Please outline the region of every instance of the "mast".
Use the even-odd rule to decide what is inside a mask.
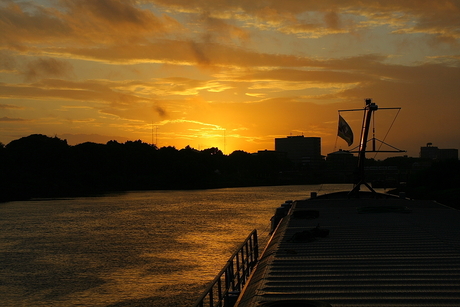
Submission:
[[[363,124],[362,128],[359,148],[358,161],[358,166],[353,190],[348,195],[354,195],[358,193],[362,184],[364,184],[371,192],[376,193],[374,189],[365,181],[365,173],[364,168],[366,149],[370,127],[372,115],[374,111],[378,110],[378,105],[372,102],[372,99],[365,99],[366,104],[364,109]]]

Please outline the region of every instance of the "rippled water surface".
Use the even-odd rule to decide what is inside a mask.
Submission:
[[[110,196],[12,202],[0,204],[0,294],[2,306],[155,306],[163,307],[190,306],[201,293],[205,286],[218,273],[235,249],[253,229],[258,229],[261,242],[268,237],[270,219],[275,209],[286,200],[305,199],[315,190],[320,194],[339,190],[350,189],[351,185],[310,185],[304,186],[256,187],[192,191],[152,191],[132,192]]]

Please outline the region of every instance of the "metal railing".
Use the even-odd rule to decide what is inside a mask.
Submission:
[[[258,241],[257,230],[253,230],[243,243],[239,246],[237,250],[230,258],[224,267],[210,284],[201,296],[192,307],[231,307],[236,301],[239,295],[258,259]]]

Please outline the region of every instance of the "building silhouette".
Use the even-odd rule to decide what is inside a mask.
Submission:
[[[321,155],[321,137],[305,137],[302,135],[300,136],[289,136],[285,138],[275,138],[275,151],[280,153],[284,152],[291,161],[297,166],[302,168],[313,169],[319,169],[324,158]]]
[[[354,173],[356,169],[357,163],[358,158],[348,151],[344,150],[341,150],[327,154],[326,160],[325,179],[331,182],[346,183],[352,182]]]
[[[423,147],[421,147],[420,152],[420,158],[426,159],[437,160],[457,159],[458,161],[458,149],[440,149],[437,147],[432,145],[432,143],[427,143],[427,146]]]

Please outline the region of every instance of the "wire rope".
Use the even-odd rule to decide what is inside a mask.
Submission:
[[[384,143],[387,137],[395,122],[399,114],[401,109],[398,109],[398,110],[394,118],[383,139],[380,143],[380,145],[377,151],[381,151],[380,150]],[[375,129],[375,112],[373,118],[374,122],[373,124]],[[375,159],[376,155],[377,157],[378,152],[376,152],[374,158]]]

